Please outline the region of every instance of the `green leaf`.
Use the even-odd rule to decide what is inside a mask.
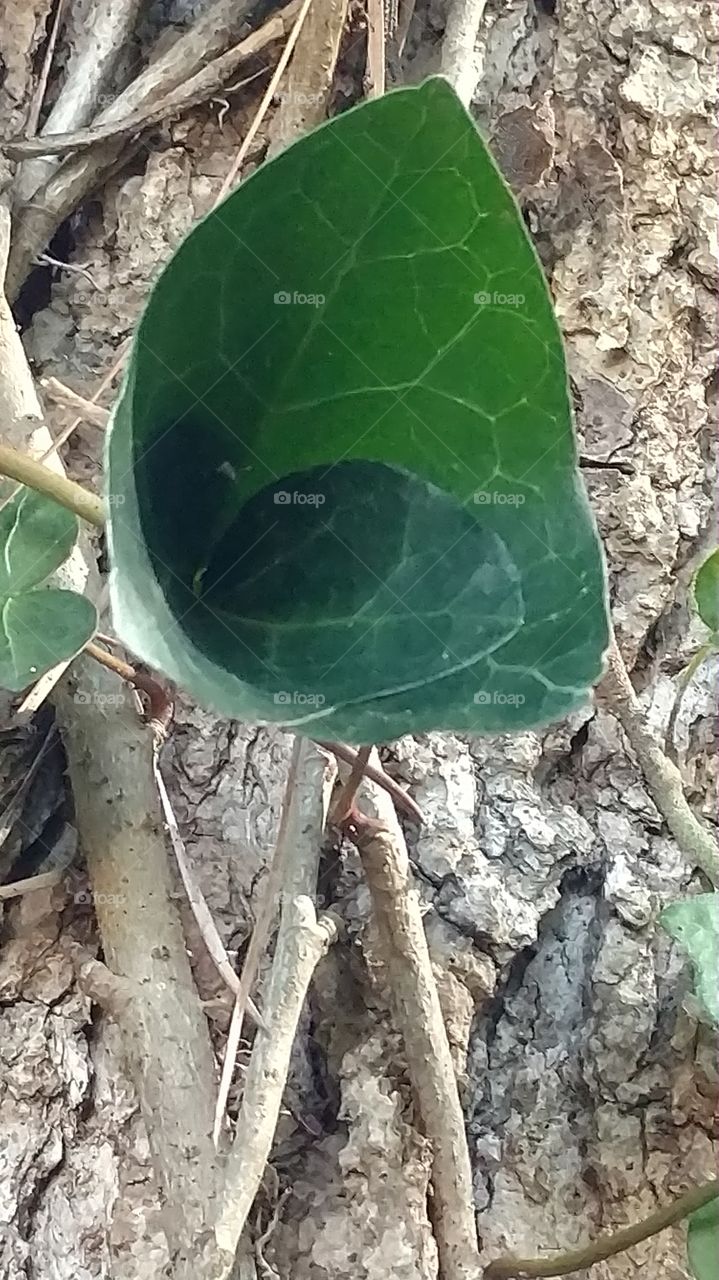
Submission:
[[[719,632],[719,547],[706,558],[696,573],[693,585],[695,602],[698,614],[706,626],[713,632]]]
[[[60,661],[73,657],[91,637],[97,626],[96,611],[90,601],[75,592],[51,588],[32,591],[62,565],[72,549],[78,533],[78,521],[73,514],[42,494],[24,487],[3,507],[0,489],[0,687],[19,692]]]
[[[680,944],[687,952],[692,962],[695,975],[695,992],[713,1022],[719,1025],[719,892],[703,894],[675,903],[665,908],[660,917],[661,924]]]
[[[84,646],[96,628],[96,612],[90,601],[75,592],[52,588],[46,588],[11,597],[4,601],[0,618],[0,686],[13,691],[22,690],[57,663],[75,656]]]
[[[46,580],[66,559],[75,542],[78,532],[78,520],[72,513],[38,492],[23,487],[14,499],[0,510],[0,597],[6,597],[28,589]]]
[[[688,1258],[694,1280],[715,1280],[719,1270],[719,1201],[715,1199],[707,1205],[690,1216],[688,1225],[687,1246]]]
[[[471,120],[446,81],[434,79],[351,109],[296,143],[258,171],[190,234],[160,277],[143,316],[111,430],[108,456],[112,603],[117,632],[141,658],[229,716],[301,726],[308,734],[367,742],[434,728],[487,732],[516,730],[561,716],[583,701],[600,674],[608,635],[604,570],[598,539],[577,468],[563,347],[544,278],[519,212]]]

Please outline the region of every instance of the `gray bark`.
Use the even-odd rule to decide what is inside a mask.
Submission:
[[[626,1224],[714,1170],[711,1137],[717,1075],[714,1045],[693,1016],[684,961],[656,926],[659,909],[686,889],[687,872],[613,716],[589,705],[565,724],[514,739],[466,740],[445,734],[402,740],[384,753],[393,774],[412,790],[428,821],[407,833],[456,1063],[461,1070],[483,1255],[572,1247],[594,1231]],[[627,462],[633,475],[605,466],[585,473],[610,560],[615,623],[652,725],[665,724],[673,696],[677,655],[688,655],[697,639],[685,604],[688,569],[711,528],[710,398],[714,363],[716,265],[712,250],[715,73],[710,4],[564,0],[560,6],[512,0],[487,6],[480,38],[474,111],[520,197],[546,267],[568,344],[584,454],[599,463]],[[85,940],[92,934],[92,913],[54,888],[5,904],[0,959],[0,1145],[0,1280],[156,1280],[166,1259],[146,1137],[111,1024],[91,1014],[57,942],[62,929]],[[326,902],[347,921],[347,932],[318,970],[298,1043],[273,1159],[282,1185],[293,1186],[263,1252],[280,1276],[314,1280],[436,1280],[437,1260],[427,1210],[430,1157],[413,1117],[400,1046],[392,1027],[357,857],[348,849],[321,872]],[[210,109],[171,127],[173,145],[148,155],[141,171],[115,178],[86,220],[75,250],[90,275],[62,278],[26,339],[37,366],[90,395],[134,321],[157,267],[218,191],[250,118],[240,107],[223,120]],[[182,703],[164,763],[193,869],[230,949],[245,946],[273,841],[289,753],[286,735],[222,721]],[[695,810],[712,822],[717,765],[711,753],[716,659],[696,678],[683,703],[678,731],[679,759]],[[591,1280],[633,1280],[642,1272],[666,1280],[686,1280],[682,1228],[676,1228],[594,1268]],[[416,77],[436,67],[440,3],[419,6],[408,44],[408,69]],[[79,430],[67,455],[78,480],[95,473],[96,433]],[[16,51],[0,95],[15,113],[29,63]],[[26,33],[31,10],[41,19],[49,6],[10,0],[10,30]],[[211,964],[196,954],[195,973],[203,997],[223,999]],[[259,1236],[272,1210],[266,1199],[256,1209]]]

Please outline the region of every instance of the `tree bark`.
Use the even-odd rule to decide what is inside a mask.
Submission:
[[[391,744],[382,760],[425,813],[421,829],[408,821],[406,835],[467,1118],[482,1260],[565,1251],[642,1219],[715,1171],[711,1135],[717,1083],[714,1045],[693,1016],[685,961],[656,925],[659,909],[685,891],[691,876],[613,714],[598,704],[545,731],[489,741],[435,734]],[[711,487],[707,474],[715,336],[713,128],[706,106],[715,96],[710,4],[621,5],[611,0],[513,0],[486,6],[477,44],[478,81],[471,108],[520,200],[547,272],[567,341],[586,479],[609,559],[615,627],[641,703],[659,739],[673,701],[676,661],[696,645],[682,576],[711,526]],[[0,1280],[156,1280],[167,1260],[144,1128],[110,1021],[91,1012],[60,946],[61,933],[85,941],[93,926],[87,906],[51,887],[1,903],[0,1052],[6,1091],[0,1095]],[[292,1057],[290,1081],[272,1158],[280,1189],[291,1188],[255,1261],[295,1280],[438,1280],[437,1255],[427,1210],[431,1158],[416,1119],[357,857],[345,847],[321,863],[322,901],[345,921],[345,933],[318,969]],[[168,126],[164,144],[112,179],[74,221],[72,255],[86,273],[60,274],[23,339],[37,370],[90,397],[129,332],[158,267],[219,191],[253,115],[253,102],[243,98]],[[221,721],[181,701],[163,764],[193,870],[230,951],[246,947],[273,843],[289,755],[286,735]],[[714,659],[683,699],[676,739],[691,804],[705,823],[713,823],[716,764],[712,758]],[[21,105],[49,5],[9,0],[7,74],[0,97],[12,134],[23,131]],[[591,1280],[688,1280],[683,1228],[673,1228],[593,1267]],[[410,78],[435,70],[441,6],[418,3],[402,65]],[[96,474],[96,430],[80,428],[66,455],[76,480]],[[271,1177],[249,1220],[252,1239],[260,1243],[277,1205]],[[192,956],[202,998],[222,1000],[213,967]],[[273,138],[270,118],[250,159]],[[60,429],[66,411],[53,405],[52,421]]]

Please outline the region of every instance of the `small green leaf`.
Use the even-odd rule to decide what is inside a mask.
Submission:
[[[20,691],[57,663],[75,656],[84,646],[94,633],[97,623],[96,611],[89,600],[75,592],[52,588],[46,588],[11,597],[4,602],[0,619],[0,686],[13,691]]]
[[[715,1280],[719,1272],[719,1201],[716,1199],[690,1216],[688,1225],[687,1246],[688,1258],[694,1280]]]
[[[704,624],[713,632],[719,632],[719,547],[705,559],[695,575],[693,587],[697,611]]]
[[[15,498],[0,509],[0,598],[28,590],[46,580],[66,559],[74,544],[78,533],[78,520],[72,513],[52,500],[32,489],[22,488]]]
[[[545,280],[518,209],[468,113],[444,79],[436,78],[361,105],[336,117],[264,165],[190,234],[158,280],[143,317],[111,428],[108,458],[112,606],[117,631],[139,656],[227,715],[299,726],[314,735],[368,742],[434,728],[487,732],[514,731],[556,718],[582,702],[601,673],[608,632],[604,569],[598,539],[577,465],[564,353]]]
[[[673,904],[664,909],[660,917],[661,924],[671,936],[675,938],[687,952],[692,962],[695,976],[695,992],[714,1024],[719,1024],[719,892],[702,894]]]

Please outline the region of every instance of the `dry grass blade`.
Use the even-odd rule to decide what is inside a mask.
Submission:
[[[232,187],[241,169],[247,154],[267,112],[270,103],[290,59],[310,7],[312,0],[303,0],[302,4],[274,73],[251,124],[217,198],[216,205],[221,203]]]
[[[180,874],[188,901],[207,951],[222,979],[236,997],[240,991],[240,981],[231,964],[225,948],[204,897],[192,874],[187,860],[185,848],[169,795],[156,757],[153,768],[166,824]],[[255,1023],[265,1031],[266,1025],[254,1002],[248,997],[247,1010]]]

